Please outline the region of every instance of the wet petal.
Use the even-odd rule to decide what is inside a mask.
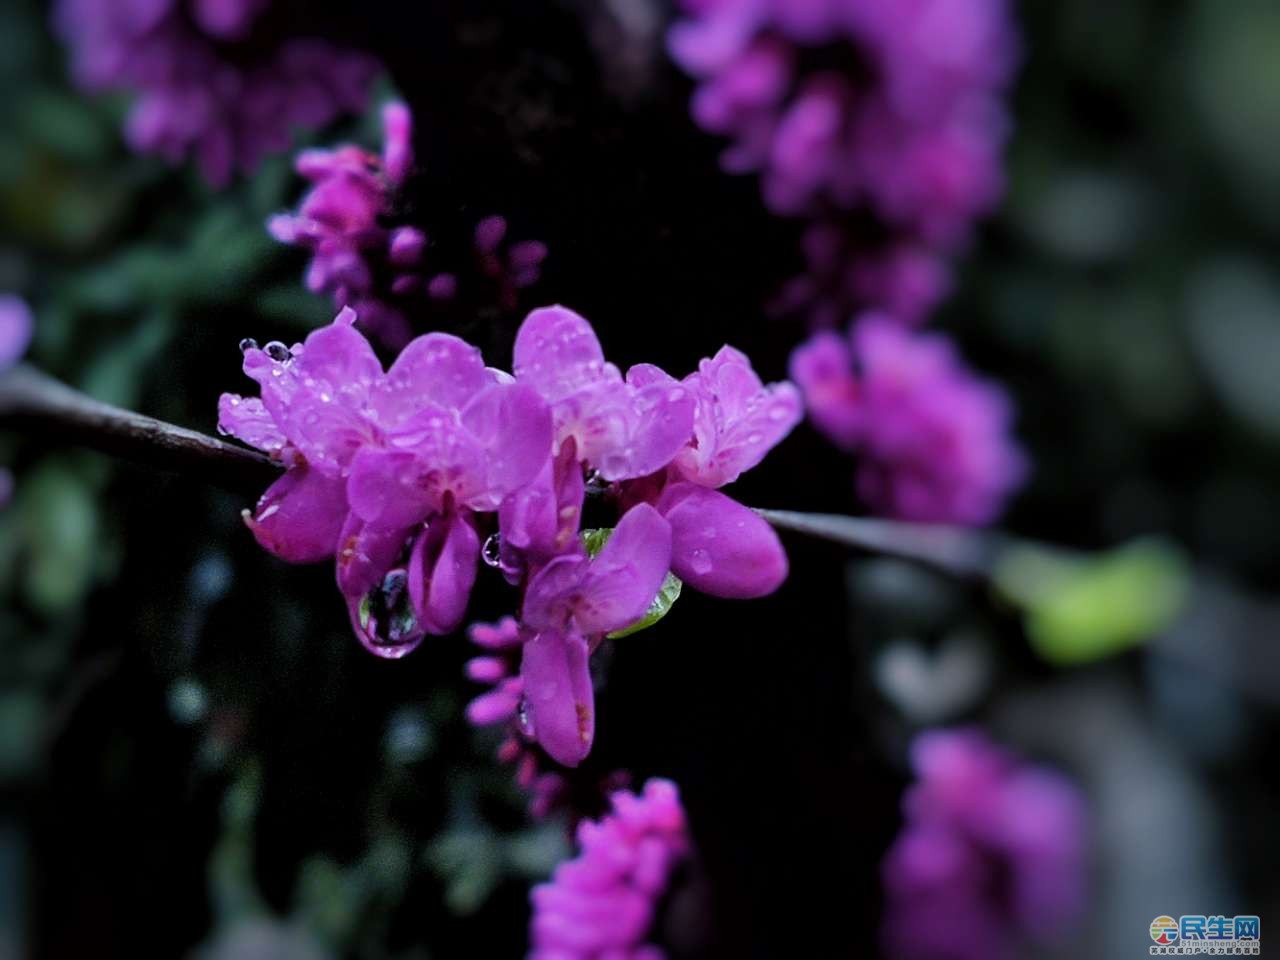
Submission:
[[[246,524],[263,547],[282,559],[296,563],[316,562],[333,555],[348,510],[343,484],[303,465],[292,468],[270,486],[259,500],[252,514],[245,510],[244,515]]]
[[[786,555],[775,532],[758,514],[723,494],[689,482],[680,482],[667,487],[656,506],[670,524],[672,541],[671,568],[687,585],[714,596],[741,599],[764,596],[776,590],[786,578],[788,570]]]
[[[589,753],[594,734],[594,697],[588,666],[588,647],[585,638],[576,633],[565,634],[550,630],[538,633],[523,646],[521,674],[525,697],[525,709],[536,740],[555,761],[569,767],[577,766]]]
[[[732,347],[724,346],[715,356],[700,363],[698,371],[684,381],[699,399],[693,428],[697,442],[681,451],[676,461],[677,470],[685,478],[710,487],[719,487],[734,481],[744,472],[757,464],[802,419],[803,407],[798,390],[790,383],[763,385],[746,356]]]
[[[424,520],[438,505],[440,498],[422,464],[412,452],[366,447],[353,458],[346,483],[347,495],[353,512],[364,521],[386,527],[406,527]]]
[[[637,417],[631,444],[631,453],[624,477],[612,477],[606,474],[609,479],[628,479],[650,474],[669,464],[679,451],[689,443],[693,433],[696,398],[689,389],[679,384],[655,382],[633,391],[633,402]]]
[[[409,569],[409,587],[411,599],[420,624],[427,632],[439,635],[450,633],[458,627],[464,617],[476,575],[480,548],[477,534],[468,519],[460,515],[454,515],[433,522],[427,531],[420,535],[412,550]]]
[[[385,427],[393,428],[414,414],[427,401],[451,408],[461,408],[491,382],[479,350],[457,337],[442,333],[431,333],[412,340],[398,356],[379,385],[375,401],[381,421]]]
[[[219,398],[218,411],[218,429],[220,433],[233,436],[245,443],[271,455],[277,455],[288,442],[260,398],[246,398],[235,394],[225,393]]]
[[[576,458],[576,446],[572,439],[563,445],[555,460],[547,460],[535,480],[519,489],[505,499],[498,510],[503,549],[514,548],[541,560],[563,552],[569,547],[579,528],[585,491],[582,470]]]
[[[574,601],[573,619],[578,628],[587,634],[605,633],[624,628],[642,618],[657,594],[670,567],[672,535],[669,523],[648,504],[639,504],[627,512],[599,554],[590,561]]]
[[[483,502],[468,504],[478,509],[493,509],[509,493],[533,481],[550,461],[552,454],[552,424],[550,410],[540,395],[530,387],[519,384],[496,383],[485,387],[461,413],[462,424],[485,451],[487,471]]]
[[[382,526],[367,523],[352,512],[344,524],[338,538],[336,562],[336,577],[339,588],[348,599],[358,599],[379,583],[399,558],[411,528]]]
[[[526,589],[521,614],[521,621],[536,630],[565,629],[573,610],[573,604],[585,577],[588,561],[584,553],[574,553],[557,557],[540,570],[530,581]]]
[[[307,338],[300,356],[294,361],[298,376],[304,379],[308,377],[327,381],[334,386],[348,390],[357,389],[367,392],[382,375],[381,364],[368,341],[352,324],[355,315],[345,312],[336,317],[334,322],[311,333]]]
[[[563,306],[551,306],[532,311],[521,325],[515,340],[513,371],[519,380],[531,386],[552,403],[589,385],[604,380],[617,382],[622,379],[616,367],[606,363],[600,343],[589,321]]]

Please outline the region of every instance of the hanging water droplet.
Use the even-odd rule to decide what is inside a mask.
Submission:
[[[517,707],[516,719],[519,730],[526,737],[532,739],[535,735],[535,728],[533,714],[528,702],[527,698],[521,697]]]
[[[496,568],[501,564],[501,541],[500,534],[494,533],[487,538],[484,543],[482,549],[482,559],[488,566]]]
[[[292,353],[286,345],[278,341],[270,341],[263,349],[271,359],[281,363],[286,363],[292,359]]]
[[[250,351],[259,349],[257,341],[252,338],[244,338],[239,343],[239,348],[242,353],[246,353]]]
[[[425,632],[419,625],[408,590],[408,575],[404,569],[396,569],[387,573],[382,582],[371,590],[361,599],[358,609],[359,638],[365,647],[376,655],[388,658],[402,657],[417,646]]]

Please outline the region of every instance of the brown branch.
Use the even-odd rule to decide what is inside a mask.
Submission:
[[[239,492],[260,493],[279,473],[279,466],[261,454],[205,434],[106,404],[95,400],[24,364],[0,374],[0,428],[17,430],[40,438],[52,438],[157,468],[197,476],[213,484]]]

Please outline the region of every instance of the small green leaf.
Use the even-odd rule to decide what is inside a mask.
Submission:
[[[615,639],[631,635],[652,626],[665,617],[681,594],[682,581],[669,570],[657,594],[644,615],[633,624],[608,634],[608,638]],[[593,528],[581,531],[580,536],[589,556],[596,557],[613,533],[613,528]]]
[[[615,639],[631,635],[655,624],[665,616],[679,597],[682,587],[682,581],[669,571],[660,589],[643,617],[635,623],[625,628],[608,634],[608,638]]]
[[[1038,548],[1021,546],[1010,549],[998,564],[995,577],[997,589],[1024,612],[1024,623],[1031,646],[1046,660],[1061,665],[1085,663],[1127,650],[1166,630],[1181,611],[1188,589],[1188,572],[1185,557],[1176,547],[1159,540],[1142,540],[1094,557],[1078,558],[1063,557]]]

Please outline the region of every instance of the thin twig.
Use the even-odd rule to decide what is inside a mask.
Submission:
[[[758,513],[774,527],[828,540],[861,550],[892,555],[924,564],[961,578],[985,578],[991,575],[996,557],[1012,540],[1007,535],[952,526],[908,523],[871,518],[777,510],[758,509]]]
[[[238,491],[259,492],[279,474],[279,466],[265,456],[205,434],[102,403],[24,364],[0,374],[0,428],[13,429],[42,438],[48,437],[91,448],[110,455],[167,470],[197,476],[219,486]]]

